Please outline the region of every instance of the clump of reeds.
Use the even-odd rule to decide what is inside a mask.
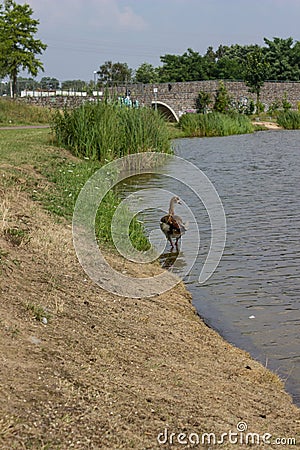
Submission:
[[[225,114],[214,112],[207,114],[197,114],[191,113],[185,114],[180,117],[179,126],[187,136],[198,137],[228,136],[228,135],[252,133],[255,130],[249,118],[243,115],[236,113]]]
[[[162,117],[156,112],[148,108],[133,109],[133,108],[122,107],[118,104],[102,102],[95,103],[87,103],[73,110],[57,111],[54,117],[52,128],[55,132],[58,144],[71,150],[76,156],[90,158],[104,163],[129,154],[148,151],[161,152],[170,152],[170,143],[166,124]]]
[[[287,112],[282,112],[278,115],[277,119],[277,123],[282,127],[286,129],[300,129],[300,113],[297,111],[285,111]]]

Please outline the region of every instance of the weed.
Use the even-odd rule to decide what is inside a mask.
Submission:
[[[2,271],[7,264],[8,260],[7,261],[7,257],[9,254],[8,252],[3,250],[0,247],[0,274],[2,274]]]
[[[50,315],[42,306],[33,304],[34,303],[27,303],[26,305],[26,309],[32,313],[34,318],[38,321],[42,321],[44,317],[45,318],[49,321],[51,317]]]
[[[19,246],[25,243],[26,244],[29,242],[30,238],[28,234],[28,232],[29,231],[16,228],[9,228],[4,230],[4,234],[7,239],[14,246]]]

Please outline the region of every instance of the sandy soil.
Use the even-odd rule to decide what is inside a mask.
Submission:
[[[276,445],[277,449],[300,448],[300,410],[293,404],[280,379],[245,353],[227,343],[198,317],[192,305],[190,296],[181,284],[168,293],[149,299],[136,300],[117,297],[104,291],[88,279],[78,263],[73,248],[70,224],[56,219],[31,200],[20,188],[23,177],[21,168],[18,176],[10,174],[10,167],[0,167],[0,331],[1,335],[0,348],[0,449],[123,449],[190,448],[194,446],[177,433],[186,433],[192,442],[203,438],[203,432],[215,433],[218,440],[223,432],[236,431],[238,422],[246,422],[249,432],[272,434],[271,442],[278,438],[296,438],[299,445]],[[212,446],[205,442],[195,447],[205,449],[212,448],[233,449],[247,448],[246,445],[229,443],[225,437],[223,444]],[[135,275],[151,273],[159,268],[152,266],[132,266]],[[157,436],[166,429],[177,434],[168,438],[169,444],[158,443]],[[125,262],[113,255],[109,255],[117,267],[124,267]],[[269,448],[261,444],[250,446],[254,449]],[[48,323],[44,324],[36,318],[48,317]],[[43,188],[43,180],[39,179],[39,188]]]
[[[263,126],[267,129],[272,130],[277,130],[284,129],[277,124],[278,123],[267,121],[254,121],[253,124],[255,125],[259,125]]]

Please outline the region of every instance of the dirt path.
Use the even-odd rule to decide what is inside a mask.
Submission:
[[[248,431],[262,435],[270,433],[272,442],[278,438],[296,438],[299,446],[276,445],[276,449],[300,448],[300,410],[293,405],[279,378],[240,350],[230,345],[200,320],[191,304],[190,296],[182,285],[165,294],[149,299],[135,300],[117,297],[102,290],[85,276],[74,254],[70,224],[56,219],[29,198],[20,188],[22,173],[19,178],[6,167],[0,167],[0,331],[1,335],[0,348],[1,359],[0,372],[0,449],[123,449],[190,448],[197,438],[205,440],[198,448],[240,449],[248,446],[230,444],[225,436],[223,444],[213,446],[208,444],[208,439],[220,439],[221,433],[236,432],[238,423],[247,423]],[[158,269],[154,266],[133,266],[110,254],[110,258],[118,270],[130,270],[137,275],[153,274]],[[169,445],[163,445],[167,428]],[[40,321],[44,316],[48,319],[46,325]],[[262,449],[261,443],[250,448]],[[204,432],[216,434],[205,438]],[[240,433],[239,439],[245,438],[246,434]]]
[[[39,129],[50,128],[50,125],[21,125],[19,126],[8,126],[0,127],[0,130],[10,130],[27,129]]]

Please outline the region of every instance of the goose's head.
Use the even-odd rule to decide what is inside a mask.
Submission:
[[[177,196],[175,196],[171,198],[170,203],[169,214],[175,215],[174,214],[174,205],[177,204],[181,204],[181,201],[179,197]]]
[[[174,196],[171,200],[172,203],[175,204],[181,204],[181,200],[178,196]]]

